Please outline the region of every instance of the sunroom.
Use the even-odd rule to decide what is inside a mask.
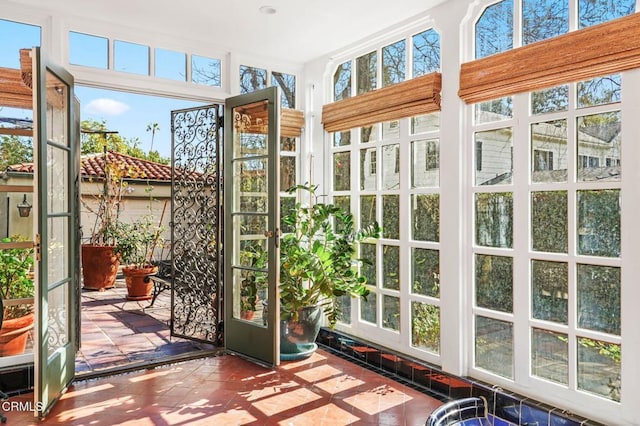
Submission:
[[[640,397],[640,372],[634,360],[640,358],[640,336],[633,325],[640,323],[640,290],[632,278],[640,275],[640,228],[632,219],[640,208],[635,170],[640,170],[640,148],[633,140],[640,132],[640,29],[636,1],[537,0],[398,2],[388,6],[363,1],[308,4],[286,1],[215,4],[156,2],[148,7],[129,2],[27,1],[0,0],[0,68],[20,69],[20,49],[38,47],[43,73],[63,77],[78,99],[78,121],[87,119],[86,103],[146,95],[168,103],[154,146],[177,167],[197,163],[181,125],[206,110],[208,135],[225,132],[225,107],[240,97],[276,86],[280,142],[277,149],[278,185],[268,181],[270,212],[284,211],[296,199],[284,190],[296,183],[316,184],[328,199],[351,210],[359,227],[377,221],[382,227],[382,238],[360,244],[358,254],[373,261],[361,267],[371,292],[367,299],[344,299],[343,316],[334,329],[322,328],[319,343],[367,361],[366,351],[377,352],[376,367],[449,397],[486,396],[493,404],[497,416],[516,424],[525,417],[512,418],[504,407],[528,407],[549,419],[587,419],[605,424],[630,425],[639,423],[634,404]],[[224,184],[193,192],[203,218],[203,233],[217,227],[215,255],[221,255],[220,240],[233,241],[235,233],[223,230],[220,203],[206,199],[234,188],[233,174],[225,175]],[[208,340],[223,317],[224,283],[217,268],[214,285],[220,309],[201,318],[194,338]],[[172,219],[175,235],[184,238],[192,224],[179,211],[183,192],[194,188],[174,184]],[[223,151],[220,138],[202,169],[218,185]],[[68,221],[69,261],[69,271],[79,269],[80,238]],[[237,328],[225,323],[225,337],[231,349],[241,347],[248,323]],[[36,356],[2,363],[5,370],[26,363],[47,364],[46,349]],[[403,371],[403,361],[424,365],[434,372],[427,379]],[[36,210],[56,201],[41,194],[35,186],[33,197]],[[278,230],[270,227],[264,244],[276,244]],[[41,216],[55,227],[65,214]],[[35,161],[61,147],[36,150]],[[5,104],[0,110],[0,119],[13,111]],[[190,258],[205,262],[211,252]],[[42,140],[55,140],[55,134],[42,135]],[[77,287],[77,276],[64,282]]]

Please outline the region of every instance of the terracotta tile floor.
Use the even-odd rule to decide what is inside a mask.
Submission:
[[[43,424],[86,425],[271,425],[322,425],[333,426],[353,424],[360,425],[423,425],[428,416],[441,402],[422,393],[334,355],[320,348],[316,353],[306,360],[285,362],[275,369],[266,368],[234,355],[223,355],[159,367],[154,369],[76,382],[55,406]],[[28,412],[8,411],[9,425],[27,425],[36,423]],[[12,398],[8,401],[29,401],[32,394]]]
[[[126,301],[126,286],[122,280],[117,280],[115,287],[101,292],[82,289],[81,322],[82,333],[80,351],[76,358],[76,374],[94,372],[110,368],[121,367],[129,364],[155,360],[164,357],[205,350],[214,349],[213,345],[207,345],[170,336],[168,325],[170,314],[170,294],[168,290],[160,294],[153,307],[149,308],[150,301]]]
[[[304,425],[423,425],[430,412],[442,402],[321,349],[307,360],[283,362],[277,369],[266,368],[234,355],[221,355],[97,378],[82,379],[82,373],[89,374],[182,353],[207,350],[214,347],[170,337],[167,325],[169,317],[169,292],[163,293],[152,308],[148,308],[149,301],[133,302],[125,300],[126,289],[121,281],[115,288],[104,292],[82,291],[82,349],[76,360],[76,371],[80,378],[68,390],[43,422],[37,422],[30,411],[23,411],[33,400],[32,392],[12,397],[0,405],[4,409],[10,425],[58,424],[71,425]]]

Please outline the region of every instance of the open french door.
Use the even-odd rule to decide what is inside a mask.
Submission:
[[[279,365],[279,303],[278,292],[279,270],[279,157],[279,94],[277,86],[230,98],[225,101],[224,162],[224,275],[225,344],[227,349],[273,366]]]
[[[79,264],[79,216],[78,211],[79,195],[79,111],[74,95],[74,78],[65,70],[49,62],[38,47],[31,50],[34,105],[34,204],[36,245],[35,280],[35,401],[36,415],[41,417],[47,413],[73,379],[75,368],[75,356],[78,348]]]

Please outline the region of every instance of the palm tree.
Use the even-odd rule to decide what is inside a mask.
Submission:
[[[158,131],[160,131],[159,124],[157,123],[149,123],[147,126],[146,132],[147,131],[151,131],[152,133],[151,141],[150,152],[153,150],[153,145],[155,133]]]

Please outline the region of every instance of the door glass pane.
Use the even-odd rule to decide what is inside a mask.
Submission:
[[[69,219],[66,217],[52,217],[48,219],[48,234],[48,267],[47,271],[48,283],[55,284],[60,282],[70,276],[69,265],[69,250],[70,246],[68,241],[69,235]]]
[[[48,162],[50,166],[47,168],[48,180],[47,185],[48,213],[63,213],[68,212],[69,208],[68,193],[67,194],[69,172],[68,157],[68,151],[49,145],[47,147]]]
[[[253,193],[254,198],[258,194],[263,197],[267,196],[265,193],[267,186],[267,178],[266,173],[267,163],[267,159],[255,159],[257,160],[237,161],[235,164],[235,173],[238,178],[237,183],[239,186],[239,191],[243,194]]]
[[[69,336],[68,299],[68,285],[65,284],[48,291],[48,317],[47,322],[48,324],[47,353],[49,357],[53,355],[56,350],[66,345],[69,341]]]

